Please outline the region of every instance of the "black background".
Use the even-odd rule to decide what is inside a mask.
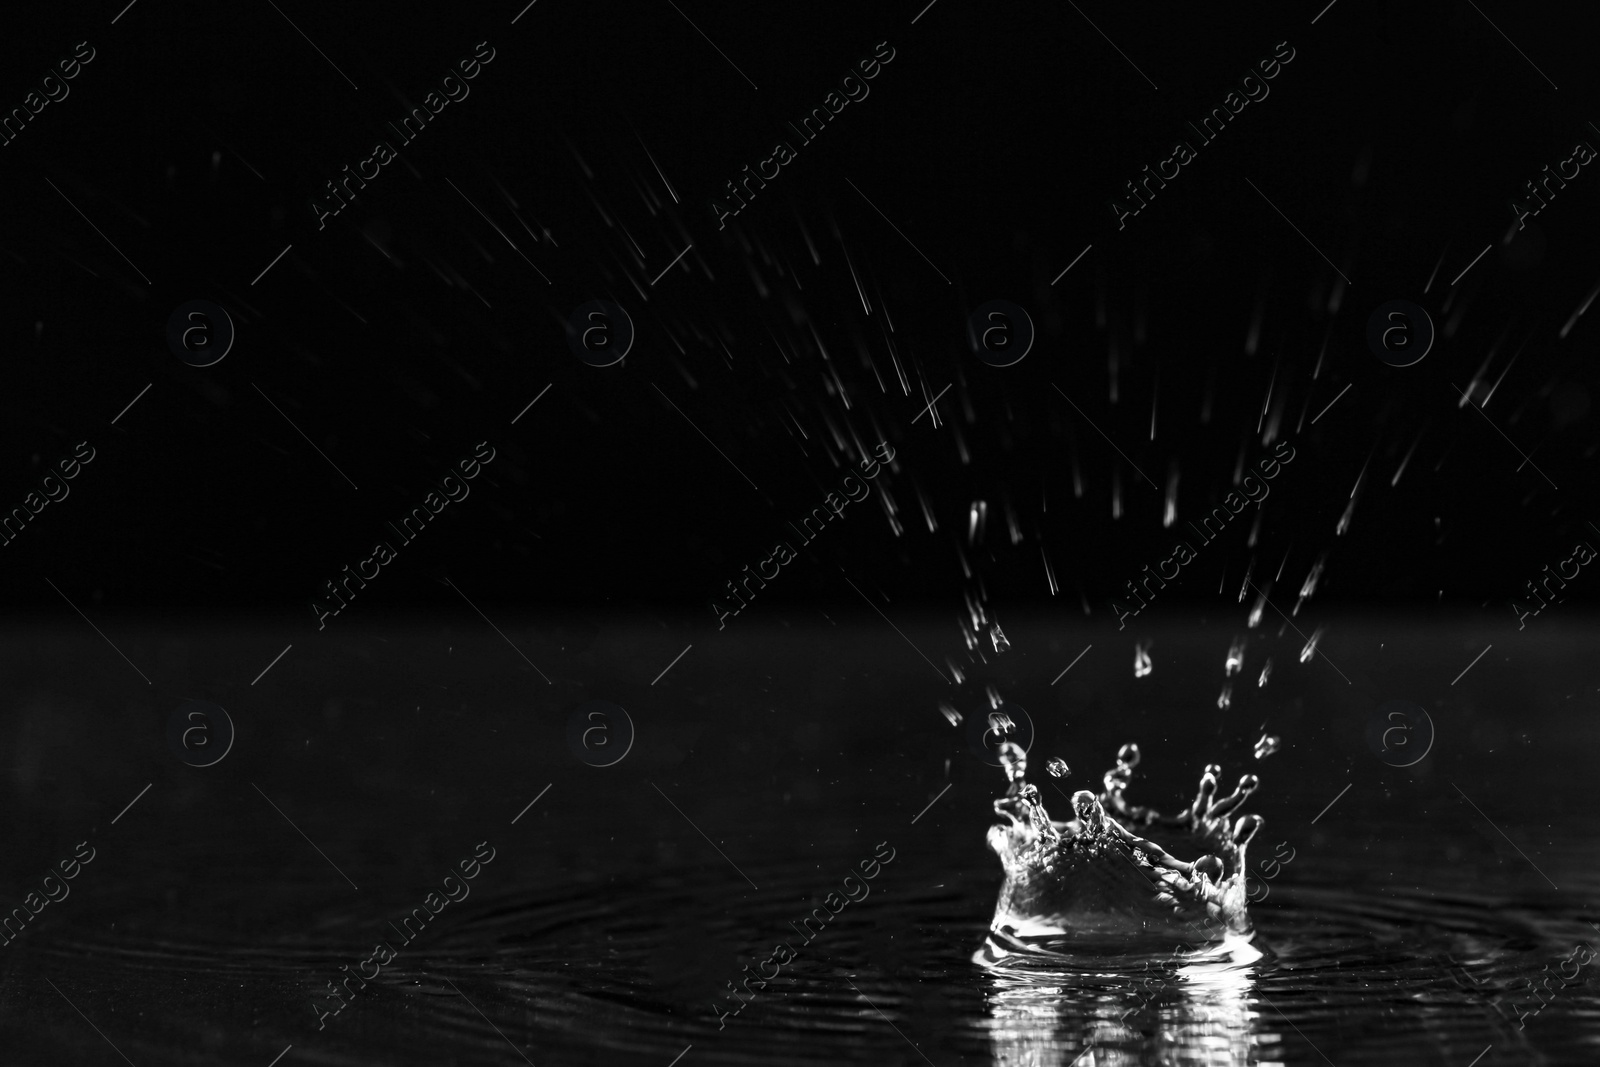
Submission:
[[[1508,245],[1515,190],[1586,137],[1588,58],[1570,18],[1459,5],[1337,4],[1325,14],[1270,5],[1014,9],[941,0],[926,12],[829,4],[791,10],[538,2],[511,27],[515,11],[409,4],[307,10],[167,4],[14,15],[4,48],[7,102],[83,38],[99,55],[0,155],[7,204],[1,495],[18,506],[45,467],[87,438],[99,458],[8,547],[0,577],[13,610],[66,611],[40,574],[99,610],[302,612],[324,582],[358,561],[437,476],[487,438],[501,458],[361,595],[367,612],[448,603],[447,574],[481,606],[680,607],[698,610],[838,482],[835,436],[896,447],[899,468],[885,483],[905,533],[895,536],[881,501],[853,506],[762,599],[769,603],[853,603],[839,567],[894,602],[957,609],[964,582],[959,553],[972,500],[989,502],[988,534],[973,556],[992,604],[1106,611],[1126,580],[1171,552],[1160,490],[1176,468],[1178,529],[1221,498],[1240,456],[1265,455],[1258,426],[1268,389],[1300,458],[1275,482],[1257,547],[1246,546],[1247,513],[1164,598],[1204,600],[1250,562],[1293,586],[1328,552],[1318,596],[1330,605],[1409,604],[1504,613],[1521,586],[1589,530],[1594,316],[1557,335],[1596,283],[1589,167]],[[487,38],[497,58],[344,212],[319,233],[307,202],[437,78]],[[897,58],[726,230],[718,230],[708,201],[882,39]],[[1214,143],[1120,232],[1106,202],[1283,39],[1297,55]],[[190,298],[227,306],[239,332],[232,354],[212,368],[188,368],[164,344],[167,315]],[[990,298],[1027,307],[1040,333],[1029,358],[1010,368],[987,367],[966,347],[966,314]],[[639,336],[623,365],[594,369],[572,356],[562,321],[591,298],[628,307]],[[1419,365],[1387,367],[1365,346],[1367,314],[1400,297],[1428,308],[1440,337]],[[1462,408],[1458,392],[1474,380],[1493,397],[1482,415]],[[1367,472],[1348,534],[1333,531],[1363,468]],[[1495,246],[1454,289],[1449,282],[1491,241]],[[497,221],[533,268],[459,194]],[[934,420],[914,417],[949,383]],[[687,23],[688,14],[759,89]],[[1062,588],[1050,594],[1041,547]]]
[[[1,146],[0,515],[84,440],[97,456],[0,554],[10,899],[87,835],[107,856],[15,949],[8,1049],[47,1020],[51,1063],[101,1042],[61,998],[142,1063],[176,1054],[270,1058],[291,1042],[366,1063],[382,1049],[451,1057],[464,1018],[484,1063],[517,1048],[666,1063],[684,1045],[738,1063],[783,1041],[783,1026],[709,1038],[719,984],[882,835],[903,851],[857,953],[841,935],[784,1010],[859,1043],[846,968],[920,1004],[909,1034],[937,1048],[948,1025],[983,1059],[994,1019],[971,959],[1001,875],[981,840],[1003,777],[967,740],[992,687],[1033,716],[1035,774],[1061,812],[1129,740],[1144,745],[1143,798],[1186,801],[1205,762],[1263,772],[1258,810],[1306,855],[1260,915],[1268,943],[1306,932],[1284,901],[1337,884],[1363,930],[1399,899],[1366,947],[1342,926],[1301,980],[1292,1056],[1416,1024],[1419,987],[1391,959],[1465,882],[1531,974],[1549,954],[1517,925],[1551,901],[1592,900],[1588,781],[1592,567],[1520,635],[1511,600],[1595,530],[1595,341],[1597,175],[1588,166],[1521,232],[1508,206],[1521,185],[1599,137],[1587,12],[1503,3],[1125,5],[596,3],[112,3],[9,12],[0,41],[0,109],[84,39],[98,55],[11,145]],[[484,836],[506,856],[454,934],[332,1035],[314,1031],[310,991]],[[722,633],[709,606],[882,440],[897,460]],[[1284,40],[1295,59],[1122,230],[1106,205]],[[167,745],[170,716],[189,698],[226,706],[238,738],[228,759],[197,770]],[[1396,369],[1367,347],[1368,316],[1397,298],[1425,307],[1439,333],[1425,360]],[[968,347],[968,315],[991,299],[1025,307],[1039,336],[1020,364],[993,368]],[[192,299],[226,307],[238,336],[224,361],[194,369],[167,346],[168,317]],[[622,364],[597,369],[572,352],[565,322],[594,299],[625,306],[638,336]],[[1266,499],[1205,546],[1185,531],[1282,441],[1296,449]],[[385,128],[482,40],[497,56],[408,146]],[[595,698],[626,707],[639,744],[612,769],[569,743],[573,716]],[[482,440],[498,457],[411,545],[387,530]],[[1427,709],[1429,757],[1397,769],[1366,743],[1374,712],[1394,699]],[[785,128],[884,40],[897,54],[813,144]],[[309,201],[383,137],[402,153],[320,232]],[[1123,632],[1110,601],[1183,537],[1200,553]],[[799,156],[722,230],[709,201],[783,137]],[[383,539],[399,553],[319,635],[312,599]],[[958,625],[979,600],[1004,624],[1014,650],[964,649]],[[1470,1062],[1478,1031],[1452,1015],[1450,1062]],[[484,1007],[482,1028],[433,976],[449,973]],[[1246,574],[1274,603],[1251,625]],[[1243,673],[1224,672],[1225,649],[1248,636]],[[1037,775],[1051,755],[1070,760],[1070,780]],[[1259,764],[1252,747],[1270,733],[1283,751]],[[1159,668],[1133,676],[1134,642]]]

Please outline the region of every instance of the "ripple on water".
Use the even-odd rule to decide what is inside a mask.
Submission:
[[[873,892],[804,946],[789,926],[810,904],[796,886],[827,890],[832,879],[810,862],[747,867],[757,884],[787,888],[739,895],[713,865],[542,893],[475,893],[448,924],[402,953],[383,980],[319,1033],[307,994],[372,937],[370,913],[353,906],[307,913],[308,934],[263,941],[246,933],[208,940],[178,934],[183,922],[100,925],[95,936],[54,936],[34,944],[47,973],[68,992],[137,984],[162,1005],[171,1035],[221,1030],[249,1033],[248,1046],[195,1050],[189,1062],[240,1061],[293,1044],[298,1062],[338,1065],[379,1062],[516,1063],[508,1040],[538,1063],[668,1063],[692,1043],[692,1063],[874,1063],[952,1063],[1069,1064],[1093,1046],[1096,1064],[1287,1064],[1332,1063],[1466,1064],[1492,1043],[1498,1062],[1593,1063],[1599,1001],[1588,985],[1589,964],[1519,1031],[1514,987],[1582,942],[1600,940],[1584,918],[1534,901],[1462,887],[1373,892],[1369,880],[1386,860],[1353,849],[1336,867],[1341,884],[1312,887],[1279,878],[1270,903],[1255,906],[1254,959],[1235,945],[1196,956],[1162,951],[1016,959],[990,969],[971,962],[985,938],[997,878],[976,867],[933,886],[912,867],[886,867]],[[721,1030],[710,1005],[730,981],[787,937],[798,957]],[[157,1051],[119,1041],[135,1063]]]

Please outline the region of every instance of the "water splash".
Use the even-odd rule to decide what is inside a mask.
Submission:
[[[1150,642],[1136,643],[1134,667],[1134,674],[1136,678],[1142,678],[1151,674],[1153,667],[1149,654]]]
[[[1258,760],[1264,759],[1280,750],[1281,746],[1281,739],[1277,736],[1264,733],[1254,746],[1254,757]]]
[[[1246,896],[1246,847],[1264,823],[1258,815],[1238,815],[1240,807],[1260,785],[1256,774],[1243,774],[1230,795],[1217,797],[1220,765],[1206,765],[1194,801],[1173,816],[1127,802],[1125,794],[1141,757],[1137,744],[1124,744],[1098,795],[1081,789],[1071,796],[1072,818],[1061,823],[1050,818],[1037,787],[1026,780],[1027,754],[1011,740],[1001,743],[1000,758],[1009,784],[1005,796],[992,803],[1004,823],[991,826],[986,841],[1000,859],[1005,876],[985,946],[973,959],[990,967],[1010,955],[1060,954],[1063,949],[1091,946],[1127,951],[1142,939],[1239,942],[1253,937]],[[1046,764],[1052,775],[1066,771],[1065,762],[1054,758]]]
[[[1027,767],[1026,751],[1008,739],[1015,730],[1015,725],[1008,715],[1001,713],[991,713],[988,719],[991,729],[996,735],[1007,739],[1002,741],[998,753],[1002,767],[1011,783],[1020,783],[1025,776]]]
[[[964,546],[958,542],[956,549],[962,564],[966,587],[963,592],[964,610],[959,618],[967,650],[968,670],[964,671],[950,664],[957,685],[967,686],[969,674],[971,681],[981,683],[988,706],[990,730],[1003,739],[1015,728],[1002,711],[1005,701],[992,677],[984,678],[990,658],[1010,651],[1011,643],[989,608],[987,594],[982,576],[976,573],[978,559],[991,555],[981,547],[985,538],[989,506],[984,499],[972,499],[968,509]],[[1009,498],[1002,499],[1002,507],[1013,544],[1020,538],[1018,520]],[[969,565],[967,557],[969,551],[976,558]],[[1045,557],[1047,572],[1050,561]]]
[[[1051,776],[1059,779],[1066,777],[1071,773],[1068,764],[1062,759],[1058,757],[1052,757],[1047,764],[1047,769]]]

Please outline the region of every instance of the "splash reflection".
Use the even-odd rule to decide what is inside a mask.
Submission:
[[[1169,1064],[1208,1067],[1272,1063],[1285,1038],[1251,1001],[1260,951],[1237,940],[1225,948],[1171,957],[1146,954],[1108,959],[1063,957],[1055,961],[1008,958],[990,967],[985,998],[989,1011],[988,1027],[994,1062],[999,1067],[1127,1067],[1146,1064]]]

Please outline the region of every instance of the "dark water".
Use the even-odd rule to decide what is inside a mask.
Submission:
[[[118,644],[155,682],[129,685],[110,649],[71,630],[9,642],[4,669],[16,695],[5,738],[9,795],[4,892],[8,910],[85,838],[96,857],[0,956],[0,1042],[6,1063],[214,1063],[289,1064],[729,1063],[1020,1064],[1579,1064],[1600,1061],[1596,828],[1586,777],[1595,755],[1594,687],[1575,680],[1593,632],[1551,630],[1538,645],[1498,647],[1453,688],[1449,681],[1492,637],[1370,622],[1331,625],[1324,646],[1352,681],[1296,656],[1302,640],[1258,634],[1231,709],[1215,707],[1231,632],[1199,625],[1151,631],[1153,674],[1135,681],[1130,635],[1043,619],[1007,621],[1014,650],[991,667],[1001,689],[1033,714],[1036,759],[1059,753],[1074,767],[1062,790],[1089,786],[1125,739],[1141,741],[1144,800],[1186,800],[1205,761],[1263,777],[1251,809],[1267,819],[1250,859],[1294,856],[1261,878],[1254,962],[1174,961],[1170,950],[989,970],[976,966],[1000,877],[982,837],[1004,783],[936,710],[940,698],[980,711],[973,684],[947,687],[889,626],[751,627],[704,640],[655,687],[648,682],[690,640],[657,624],[501,626],[551,682],[467,621],[353,629],[298,647],[257,687],[247,682],[287,641],[266,627],[214,634],[126,627]],[[217,700],[239,726],[234,751],[212,768],[187,768],[164,749],[165,716],[186,695]],[[1379,763],[1362,738],[1370,708],[1396,694],[1429,706],[1439,732],[1428,758],[1404,771]],[[626,706],[640,728],[633,752],[614,768],[583,767],[564,745],[567,712],[592,696]],[[484,840],[495,854],[409,945],[392,928]],[[891,851],[863,899],[849,903],[808,942],[793,927],[863,861]],[[319,1030],[314,1000],[386,938],[399,954]],[[782,941],[797,954],[736,1016],[729,988]],[[911,620],[905,638],[932,653],[959,636],[940,620]],[[1284,739],[1283,751],[1259,762],[1249,754],[1263,724]],[[1253,686],[1269,644],[1277,663],[1267,688]],[[1049,681],[1088,643],[1096,646],[1057,686]]]

